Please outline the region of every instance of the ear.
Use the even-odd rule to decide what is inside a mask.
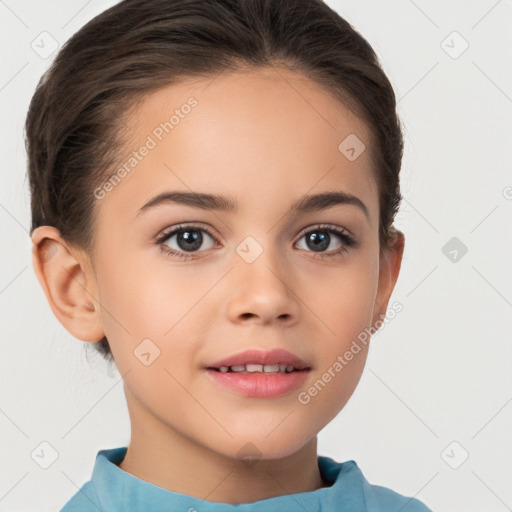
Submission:
[[[32,254],[33,266],[39,282],[45,294],[52,311],[64,327],[75,337],[83,341],[95,342],[101,340],[104,335],[101,320],[96,284],[89,258],[84,252],[70,246],[62,238],[58,229],[51,226],[40,226],[33,231],[31,238],[33,243]]]
[[[381,251],[380,255],[379,272],[379,280],[376,300],[374,310],[372,325],[374,326],[377,321],[381,320],[385,317],[390,297],[397,281],[400,270],[405,243],[405,238],[403,233],[399,230],[395,230],[390,242],[390,246]]]

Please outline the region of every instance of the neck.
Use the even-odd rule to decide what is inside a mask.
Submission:
[[[189,438],[161,423],[135,401],[131,401],[129,408],[132,430],[131,438],[125,457],[119,464],[120,469],[143,480],[173,492],[179,493],[207,501],[232,504],[253,502],[278,496],[311,491],[328,486],[322,479],[317,461],[317,437],[313,438],[293,454],[279,459],[260,459],[249,461],[227,456],[198,444]]]

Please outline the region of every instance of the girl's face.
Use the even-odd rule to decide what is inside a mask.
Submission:
[[[365,363],[368,346],[357,337],[384,315],[397,274],[379,255],[378,193],[369,147],[369,131],[363,123],[316,84],[295,73],[279,68],[221,75],[209,80],[193,80],[165,88],[147,97],[125,120],[130,139],[121,153],[119,179],[96,190],[98,212],[94,258],[95,307],[124,383],[134,436],[181,438],[223,455],[240,458],[246,449],[265,459],[286,457],[307,444],[343,408],[357,385]],[[249,349],[266,351],[281,347],[303,359],[310,368],[300,386],[272,397],[247,396],[216,382],[205,369],[209,364]],[[235,205],[231,210],[210,200],[193,204],[162,200],[150,205],[155,197],[176,192],[222,196]],[[353,203],[313,201],[319,208],[293,209],[297,202],[308,196],[330,192],[349,194],[359,199]],[[356,339],[359,350],[349,361],[344,356]],[[189,229],[169,235],[171,229],[179,226]],[[355,241],[351,246],[344,234]]]

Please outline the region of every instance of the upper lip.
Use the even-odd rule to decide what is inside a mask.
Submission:
[[[303,369],[310,368],[304,360],[290,352],[281,348],[268,351],[254,350],[248,350],[232,355],[228,357],[211,363],[206,366],[208,368],[219,368],[222,366],[228,366],[252,364],[271,365],[280,364],[293,366],[297,369]]]

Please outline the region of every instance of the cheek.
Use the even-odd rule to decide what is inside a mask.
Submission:
[[[308,300],[317,316],[314,323],[321,329],[315,332],[310,329],[316,347],[317,365],[316,379],[309,388],[303,389],[305,393],[300,401],[306,409],[315,409],[319,418],[331,419],[339,412],[349,399],[357,385],[363,371],[370,343],[369,329],[371,324],[378,281],[378,264],[371,264],[362,261],[331,274],[329,281],[318,286],[317,293],[309,293]]]
[[[185,390],[191,389],[193,377],[191,350],[195,336],[195,304],[212,284],[190,287],[190,277],[175,271],[159,272],[154,266],[140,265],[127,258],[126,260],[118,259],[116,264],[110,266],[110,272],[104,267],[101,277],[100,301],[104,307],[102,312],[105,331],[119,371],[124,377],[125,392],[147,408],[154,416],[167,423],[171,422],[173,417],[186,418],[200,416],[200,411],[195,409],[193,401]]]
[[[182,380],[187,378],[194,363],[193,354],[195,340],[203,338],[203,322],[198,319],[204,317],[201,300],[215,282],[211,275],[202,279],[197,273],[165,265],[137,263],[133,258],[123,258],[119,256],[111,259],[111,264],[105,264],[99,277],[99,299],[102,305],[102,317],[104,329],[120,372],[124,373],[133,367],[137,368],[141,362],[137,357],[142,353],[151,355],[145,357],[155,361],[150,366],[156,368],[166,368]],[[169,380],[169,376],[164,374],[164,379]]]
[[[334,271],[325,274],[318,279],[304,283],[303,292],[306,301],[316,316],[315,322],[321,329],[321,333],[316,333],[319,347],[323,347],[327,353],[344,352],[358,335],[371,325],[378,283],[378,262],[368,260],[362,257]]]
[[[104,315],[105,323],[124,336],[128,335],[127,331],[134,337],[141,338],[154,336],[160,339],[186,312],[187,298],[192,292],[178,272],[160,272],[155,270],[154,265],[136,261],[132,258],[117,257],[107,261],[103,267],[99,276],[99,300],[109,312]]]

